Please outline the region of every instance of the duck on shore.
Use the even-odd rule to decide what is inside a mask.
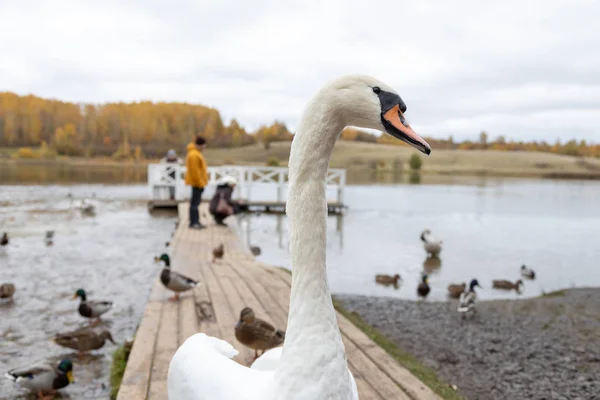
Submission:
[[[505,290],[516,290],[519,294],[521,290],[521,288],[522,284],[523,286],[523,281],[519,279],[514,283],[508,280],[493,280],[492,284],[493,288]]]
[[[159,257],[155,257],[155,262],[164,261],[164,266],[160,276],[161,283],[168,289],[176,293],[168,299],[170,301],[175,301],[179,300],[179,293],[193,289],[199,282],[179,273],[171,270],[170,258],[168,254],[164,253]]]
[[[100,317],[103,314],[109,311],[113,307],[114,303],[111,301],[88,301],[86,293],[83,289],[79,288],[72,297],[73,301],[79,297],[81,299],[78,311],[80,315],[86,318],[96,318],[95,324],[101,322]]]
[[[422,298],[426,298],[430,291],[430,287],[428,283],[428,276],[423,274],[421,283],[418,285],[417,290],[418,295]]]
[[[213,258],[212,262],[215,263],[215,262],[218,258],[219,260],[223,258],[224,254],[224,245],[221,243],[220,245],[213,249],[212,254],[213,254]]]
[[[521,275],[526,278],[531,279],[535,279],[535,272],[531,269],[527,267],[524,265],[522,265],[521,268]]]
[[[476,279],[472,279],[470,283],[468,292],[463,291],[460,295],[458,304],[457,311],[464,314],[470,311],[476,311],[475,307],[476,297],[475,286],[481,287]]]
[[[261,319],[255,317],[254,311],[250,307],[245,307],[240,313],[240,318],[235,327],[235,335],[237,340],[248,347],[255,350],[254,361],[259,357],[258,350],[262,351],[261,356],[267,350],[274,348],[283,344],[285,337],[285,332],[275,328],[269,323]]]

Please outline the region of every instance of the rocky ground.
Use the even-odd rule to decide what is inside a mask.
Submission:
[[[342,295],[335,296],[349,312],[356,312],[368,323],[437,372],[439,376],[450,384],[456,384],[460,393],[468,400],[533,399],[600,400],[600,289],[585,289],[561,291],[545,297],[522,300],[480,302],[477,306],[478,313],[471,319],[463,319],[456,313],[456,302],[417,302],[397,299]]]

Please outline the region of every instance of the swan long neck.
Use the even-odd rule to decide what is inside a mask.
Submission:
[[[285,343],[278,372],[281,393],[291,393],[302,385],[312,384],[322,395],[330,390],[322,384],[324,376],[334,376],[343,380],[348,379],[347,363],[334,309],[332,304],[326,270],[326,221],[327,217],[326,178],[330,158],[336,141],[345,124],[327,100],[323,95],[316,97],[307,107],[301,123],[292,143],[289,164],[289,186],[287,206],[290,254],[292,269],[292,284]],[[324,398],[338,398],[336,393]]]

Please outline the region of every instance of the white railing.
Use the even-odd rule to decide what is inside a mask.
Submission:
[[[225,165],[225,166],[208,167],[209,183],[203,195],[205,199],[210,196],[223,177],[229,175],[235,177],[238,183],[233,195],[237,199],[244,199],[248,201],[276,201],[280,203],[286,201],[288,176],[288,167],[246,166]],[[148,165],[148,182],[151,200],[169,200],[184,201],[189,199],[190,191],[184,181],[185,167],[177,164],[159,163]],[[328,200],[343,204],[344,198],[344,189],[346,182],[346,171],[342,169],[329,169],[327,177]],[[275,196],[268,196],[275,188]],[[329,196],[332,192],[335,196]]]

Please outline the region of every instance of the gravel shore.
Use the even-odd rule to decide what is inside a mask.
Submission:
[[[460,393],[468,400],[533,399],[600,400],[600,288],[586,288],[561,291],[544,297],[521,300],[484,301],[477,304],[477,315],[463,320],[456,310],[456,301],[440,302],[418,302],[389,298],[342,295],[335,296],[349,312],[355,312],[404,350],[415,355],[421,362],[435,370],[442,380],[457,385]]]

